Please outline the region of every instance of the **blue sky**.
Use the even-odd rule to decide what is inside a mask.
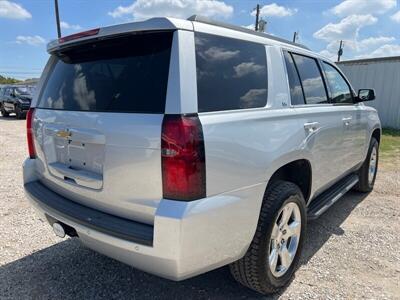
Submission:
[[[258,2],[261,6],[261,16],[268,21],[267,32],[291,40],[294,31],[299,31],[299,42],[304,43],[312,49],[330,58],[334,58],[341,38],[345,41],[343,59],[350,59],[368,57],[400,55],[400,8],[395,0],[319,0],[280,0],[271,1],[233,0],[87,0],[59,0],[60,16],[63,36],[79,31],[113,24],[145,19],[154,16],[164,16],[187,17],[195,13],[238,25],[247,26],[254,24],[252,12]],[[0,0],[0,74],[22,79],[39,76],[48,58],[46,51],[46,43],[56,37],[56,31],[53,0]]]

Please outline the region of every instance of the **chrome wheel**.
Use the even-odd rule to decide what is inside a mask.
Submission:
[[[272,230],[269,248],[269,258],[268,256],[270,270],[275,277],[280,277],[284,275],[290,267],[296,254],[300,239],[301,229],[301,214],[299,206],[293,202],[289,202],[281,208],[276,219]]]
[[[370,157],[369,167],[368,172],[368,184],[371,185],[372,185],[376,171],[377,163],[377,148],[375,145],[372,149]]]

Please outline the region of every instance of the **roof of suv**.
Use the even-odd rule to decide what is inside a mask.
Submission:
[[[248,34],[257,38],[264,38],[273,44],[285,45],[290,47],[299,48],[303,50],[309,50],[306,46],[283,39],[275,36],[260,32],[258,32],[243,27],[215,21],[198,15],[194,15],[186,20],[166,17],[152,18],[144,21],[127,23],[104,27],[79,33],[56,40],[51,41],[47,46],[47,51],[50,53],[54,52],[62,48],[66,48],[69,46],[89,40],[98,39],[104,39],[138,31],[165,30],[174,30],[179,29],[183,30],[194,31],[196,23],[214,26],[228,30],[233,30],[237,32]]]

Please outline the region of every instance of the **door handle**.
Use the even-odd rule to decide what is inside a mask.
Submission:
[[[319,122],[307,122],[309,123],[304,123],[304,129],[308,131],[308,132],[312,132],[316,131],[319,127]]]
[[[349,126],[351,122],[352,118],[353,117],[346,117],[342,118],[342,120],[345,126]]]

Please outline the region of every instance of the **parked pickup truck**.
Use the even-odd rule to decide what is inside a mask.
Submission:
[[[368,193],[373,189],[378,163],[378,152],[381,135],[380,123],[376,110],[362,103],[375,98],[374,90],[365,89],[355,92],[346,78],[333,62],[297,44],[268,35],[194,16],[187,20],[160,18],[96,29],[61,38],[48,44],[49,58],[27,117],[27,131],[29,155],[23,166],[24,186],[27,196],[43,218],[49,222],[58,236],[76,236],[90,248],[140,269],[173,280],[182,280],[228,264],[234,278],[244,285],[261,293],[273,293],[288,283],[296,268],[305,240],[307,220],[317,218],[350,189]]]
[[[8,117],[10,113],[15,113],[17,118],[17,119],[21,119],[25,117],[28,110],[29,110],[32,98],[32,96],[29,88],[24,86],[3,86],[0,91],[0,111],[3,117]]]

